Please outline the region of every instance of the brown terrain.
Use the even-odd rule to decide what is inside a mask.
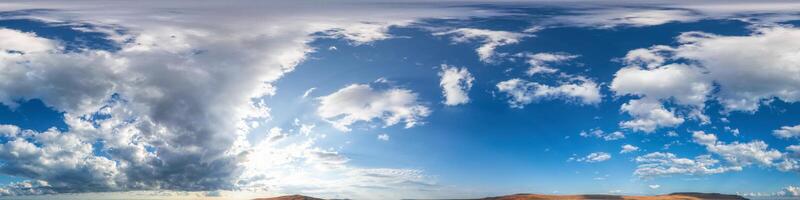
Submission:
[[[323,199],[305,196],[299,195],[290,195],[288,196],[284,196],[268,198],[259,198],[253,200],[323,200]]]
[[[746,198],[736,195],[730,195],[714,193],[672,193],[672,194],[649,196],[632,196],[610,195],[553,195],[531,194],[517,194],[504,196],[481,198],[472,200],[747,200]],[[310,197],[299,195],[291,195],[289,196],[285,196],[269,198],[259,198],[253,200],[323,200],[319,198]]]

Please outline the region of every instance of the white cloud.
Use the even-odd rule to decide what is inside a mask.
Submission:
[[[656,184],[654,185],[648,185],[649,188],[653,189],[657,189],[661,187],[660,185]]]
[[[476,51],[478,54],[481,61],[489,63],[494,61],[496,47],[518,43],[522,38],[531,36],[533,35],[503,31],[469,28],[460,28],[444,32],[437,32],[433,34],[438,36],[443,35],[453,35],[452,40],[456,43],[462,43],[477,40],[483,43]]]
[[[622,153],[627,153],[637,151],[639,150],[639,147],[634,146],[629,144],[626,144],[621,147],[623,149],[619,152]]]
[[[579,135],[583,137],[592,137],[601,138],[605,140],[606,141],[610,141],[617,140],[625,138],[625,136],[623,132],[617,131],[609,133],[605,133],[603,130],[599,129],[592,129],[588,131],[581,131]]]
[[[546,85],[515,78],[498,83],[496,86],[500,92],[506,93],[509,98],[508,102],[512,108],[522,108],[526,105],[540,100],[557,99],[563,99],[577,102],[581,104],[596,104],[600,102],[602,98],[598,86],[594,81],[584,78],[575,78],[568,82],[564,82],[559,85],[555,86]]]
[[[314,87],[308,89],[303,93],[302,98],[304,99],[308,97],[309,97],[310,94],[315,90],[317,89]]]
[[[635,119],[628,121],[620,122],[620,127],[631,129],[637,131],[641,131],[649,133],[654,131],[658,128],[663,127],[673,127],[683,123],[684,119],[678,117],[671,111],[664,108],[661,103],[654,101],[643,99],[645,100],[636,100],[634,99],[622,105],[620,110],[627,113]]]
[[[762,141],[755,141],[744,143],[735,142],[728,144],[718,141],[716,135],[712,134],[707,134],[702,131],[695,131],[693,134],[693,141],[706,147],[709,152],[719,155],[729,163],[734,166],[741,167],[756,164],[767,167],[771,167],[775,164],[777,160],[783,157],[783,154],[779,151],[772,149],[768,149],[768,145]]]
[[[800,125],[797,125],[793,126],[783,126],[779,129],[777,130],[773,130],[773,135],[774,135],[779,138],[785,139],[792,138],[800,137]]]
[[[584,26],[602,28],[613,28],[619,26],[632,26],[637,27],[659,25],[671,22],[687,22],[699,20],[704,17],[688,10],[678,9],[664,9],[642,8],[616,8],[612,9],[604,8],[597,8],[595,9],[587,9],[579,12],[575,15],[566,15],[554,17],[552,20],[571,26]]]
[[[353,45],[360,45],[369,44],[375,41],[390,39],[392,36],[388,33],[388,29],[393,26],[404,26],[409,23],[405,21],[398,21],[400,22],[383,23],[379,22],[361,23],[351,24],[344,27],[338,27],[334,25],[324,33],[333,37],[346,39]],[[329,50],[336,50],[336,47],[332,46]]]
[[[376,119],[381,120],[385,127],[394,125],[398,123],[404,123],[406,128],[410,128],[421,123],[421,120],[430,114],[429,108],[418,102],[417,94],[409,90],[400,88],[394,88],[383,90],[375,90],[370,85],[362,84],[352,84],[326,96],[319,97],[320,104],[317,110],[318,115],[328,121],[336,128],[343,131],[351,131],[350,126],[358,121],[370,122]]]
[[[468,94],[470,89],[471,89],[474,78],[469,72],[466,68],[460,68],[453,66],[449,66],[445,64],[441,64],[442,71],[438,73],[441,78],[440,83],[441,88],[442,86],[442,91],[445,98],[444,104],[449,106],[453,106],[468,103],[470,100]]]
[[[703,175],[723,173],[729,171],[738,171],[742,169],[739,167],[726,167],[716,166],[720,162],[714,159],[709,155],[701,155],[694,158],[696,159],[680,158],[671,153],[665,152],[654,152],[642,156],[636,157],[635,161],[639,164],[633,174],[642,178],[649,178],[661,176],[684,175]]]
[[[584,157],[576,158],[571,158],[571,160],[576,160],[574,161],[582,162],[593,163],[606,161],[610,159],[611,159],[611,155],[605,152],[594,152]]]
[[[699,32],[685,32],[678,37],[679,47],[668,47],[659,45],[646,49],[631,50],[625,58],[626,63],[632,65],[621,69],[617,72],[610,88],[619,95],[632,95],[664,101],[673,101],[679,105],[691,106],[692,114],[702,121],[709,122],[708,118],[701,113],[706,100],[714,100],[722,104],[725,112],[736,111],[754,112],[762,105],[773,99],[778,99],[789,103],[800,101],[800,79],[797,79],[800,69],[793,47],[800,45],[800,29],[788,27],[773,26],[758,29],[750,36],[722,36]],[[757,48],[769,45],[771,48]]]
[[[778,192],[778,195],[781,196],[796,197],[800,196],[800,187],[796,186],[791,186],[791,185],[782,189],[782,191]]]
[[[539,53],[527,56],[528,59],[527,62],[531,67],[525,73],[530,76],[537,74],[544,73],[554,73],[559,70],[554,68],[548,65],[551,64],[558,64],[578,57],[577,55],[573,55],[561,53]]]
[[[405,25],[418,19],[492,14],[488,12],[475,13],[472,8],[402,8],[360,4],[347,5],[333,4],[322,7],[286,2],[272,2],[269,7],[237,2],[209,2],[198,4],[178,4],[174,2],[162,2],[155,4],[141,4],[122,1],[104,3],[41,1],[20,3],[3,9],[40,10],[29,15],[13,17],[45,19],[62,27],[80,23],[83,31],[100,31],[108,34],[117,50],[82,49],[66,53],[63,43],[15,30],[0,29],[0,103],[14,107],[17,100],[40,99],[49,107],[64,113],[68,131],[51,130],[43,132],[5,130],[6,134],[17,133],[0,150],[5,174],[48,183],[54,192],[116,191],[173,189],[178,190],[205,190],[234,189],[241,180],[240,172],[255,166],[243,165],[243,158],[254,151],[247,135],[261,122],[269,119],[269,108],[263,99],[276,93],[273,83],[291,71],[314,50],[308,43],[326,33],[360,45],[388,38],[387,27]],[[378,116],[386,124],[405,123],[407,127],[418,123],[417,118],[427,114],[427,108],[418,107],[410,110],[395,108]],[[326,149],[311,152],[321,163],[334,164],[344,162]],[[278,131],[270,137],[279,143],[288,141]],[[398,97],[410,94],[404,90],[393,90]],[[406,181],[418,181],[419,177],[409,173]],[[181,8],[181,12],[169,11],[176,6]],[[93,155],[94,150],[102,152],[104,156]],[[266,163],[281,162],[280,157]],[[92,118],[96,114],[109,117]],[[314,183],[292,185],[298,187]]]
[[[345,196],[353,198],[372,198],[376,197],[390,199],[401,198],[407,195],[415,196],[424,196],[424,194],[413,194],[424,188],[439,188],[433,178],[416,169],[390,168],[372,168],[356,167],[349,165],[351,158],[335,149],[318,147],[317,141],[324,138],[324,134],[316,133],[302,133],[301,123],[296,123],[289,131],[284,133],[286,138],[278,142],[264,140],[254,146],[243,165],[248,166],[241,176],[237,193],[247,192],[260,193],[285,194],[300,193],[307,195],[328,197]],[[391,192],[375,192],[392,188]],[[382,134],[377,137],[385,136],[388,141],[388,135]]]
[[[708,80],[700,69],[695,67],[679,64],[672,64],[650,69],[643,69],[639,67],[625,67],[616,72],[615,76],[609,88],[618,95],[631,95],[663,100],[670,100],[674,99],[676,103],[684,105],[690,105],[702,108],[712,88],[712,83]]]
[[[381,134],[377,136],[377,138],[378,140],[387,141],[391,138],[390,137],[388,134]]]

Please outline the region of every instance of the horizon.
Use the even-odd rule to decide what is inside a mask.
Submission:
[[[800,199],[800,2],[784,1],[625,1],[511,1],[491,2],[469,1],[379,1],[180,1],[140,2],[80,1],[5,1],[0,7],[0,199],[247,199],[295,194],[321,198],[400,199],[476,198],[514,194],[570,194],[653,195],[687,192],[734,194],[756,199]]]

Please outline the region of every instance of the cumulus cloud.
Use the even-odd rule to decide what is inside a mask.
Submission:
[[[24,2],[3,9],[36,9],[41,11],[28,16],[14,16],[20,18],[46,19],[61,27],[79,23],[81,31],[98,31],[106,35],[116,49],[81,49],[67,51],[62,42],[11,29],[0,29],[0,103],[14,107],[18,100],[40,99],[47,106],[64,114],[67,130],[51,130],[39,132],[4,126],[3,130],[9,140],[0,149],[3,173],[32,180],[50,191],[59,192],[154,190],[173,190],[190,191],[235,189],[239,184],[241,174],[252,166],[243,164],[254,148],[246,136],[262,121],[271,119],[265,98],[276,93],[273,83],[294,69],[314,49],[307,45],[316,38],[330,36],[344,39],[356,45],[392,37],[386,33],[388,27],[408,24],[416,19],[432,17],[455,17],[477,14],[466,8],[438,9],[389,8],[372,5],[353,5],[342,7],[338,4],[323,7],[285,2],[271,2],[269,6],[234,2],[216,3],[181,4],[182,12],[172,12],[165,9],[178,6],[174,1],[146,5],[119,1],[100,4],[81,2]],[[419,106],[409,110],[399,108],[404,102],[392,101],[388,112],[377,108],[379,118],[387,124],[404,123],[410,127],[429,111]],[[328,149],[307,153],[328,164],[346,163]],[[401,101],[413,94],[404,90],[393,90],[384,94]],[[284,141],[282,132],[277,131],[268,138],[275,142]],[[20,194],[24,192],[5,192],[2,194]],[[356,121],[361,120],[342,112]]]
[[[506,93],[509,99],[508,102],[512,108],[522,108],[526,105],[540,100],[561,99],[570,101],[574,101],[580,104],[596,104],[600,102],[602,98],[598,85],[593,81],[582,77],[579,77],[567,82],[563,82],[559,85],[552,86],[520,79],[516,78],[500,82],[496,86],[500,92]]]
[[[631,95],[663,100],[673,100],[678,104],[695,106],[702,108],[712,88],[711,80],[707,80],[702,70],[698,68],[681,64],[671,64],[651,69],[643,69],[639,67],[629,67],[623,68],[616,72],[615,76],[609,88],[618,95]]]
[[[494,30],[470,28],[459,28],[453,30],[442,32],[437,32],[433,34],[438,36],[445,35],[452,35],[452,41],[456,43],[463,43],[473,41],[478,41],[483,43],[476,51],[481,61],[489,63],[494,61],[495,53],[497,47],[513,44],[520,42],[522,38],[533,36],[528,34]]]
[[[625,137],[624,133],[619,131],[615,131],[610,133],[605,133],[603,130],[599,129],[590,129],[592,130],[584,131],[580,132],[579,135],[583,137],[590,137],[601,138],[606,141],[611,141],[615,140],[624,139]]]
[[[718,166],[719,161],[714,159],[709,155],[704,155],[698,156],[693,159],[683,158],[678,157],[671,153],[665,152],[656,152],[636,157],[635,161],[639,164],[634,172],[635,175],[641,178],[650,178],[662,176],[683,175],[703,175],[723,173],[729,171],[738,171],[742,169],[739,167],[728,167]]]
[[[709,152],[713,153],[720,156],[730,164],[737,167],[741,167],[755,164],[767,167],[771,167],[775,164],[777,160],[783,157],[783,154],[779,151],[772,149],[768,149],[768,145],[762,141],[754,141],[746,143],[733,142],[728,144],[718,141],[716,135],[712,134],[707,134],[702,131],[695,131],[692,136],[694,142],[705,146]]]
[[[377,136],[377,138],[378,140],[387,141],[391,138],[390,137],[388,134],[381,134]]]
[[[648,185],[649,188],[653,189],[657,189],[661,187],[660,185],[656,184],[654,185]]]
[[[800,79],[796,78],[800,72],[794,54],[795,38],[800,38],[800,30],[789,27],[773,27],[759,28],[750,36],[722,36],[699,32],[686,32],[677,37],[681,45],[674,47],[658,45],[650,48],[633,50],[626,55],[625,63],[631,65],[619,70],[609,87],[619,95],[633,95],[648,99],[655,99],[689,107],[689,113],[702,121],[708,121],[707,117],[701,113],[707,100],[714,100],[722,104],[725,112],[738,111],[755,112],[761,104],[769,103],[772,98],[792,103],[800,100]],[[772,48],[756,48],[768,45]]]
[[[684,119],[678,117],[671,111],[664,108],[661,103],[656,101],[640,100],[630,100],[629,102],[622,105],[620,109],[623,112],[627,113],[633,117],[633,120],[620,122],[620,127],[631,129],[636,131],[651,132],[655,131],[658,127],[673,127],[683,123]]]
[[[611,159],[611,155],[605,152],[594,152],[584,157],[576,158],[570,158],[570,160],[574,160],[580,162],[594,163],[599,162],[607,161],[607,160]]]
[[[786,139],[800,137],[800,125],[795,125],[797,126],[783,126],[779,129],[777,130],[773,130],[773,135],[774,135],[779,138]]]
[[[391,126],[400,123],[404,123],[406,128],[410,128],[421,123],[423,118],[427,117],[430,113],[430,109],[418,101],[417,94],[408,89],[396,88],[392,88],[384,90],[375,90],[370,85],[362,84],[352,84],[326,96],[319,97],[320,104],[317,110],[318,115],[328,121],[336,128],[343,131],[351,131],[350,126],[358,121],[369,122],[377,119],[383,122],[384,126]]]
[[[623,149],[619,152],[622,153],[627,153],[637,151],[639,150],[639,147],[634,146],[629,144],[626,144],[621,147]]]
[[[579,57],[577,55],[573,55],[562,53],[535,53],[537,54],[527,55],[527,62],[530,66],[526,73],[527,75],[532,76],[532,75],[546,73],[546,74],[553,73],[557,72],[559,70],[548,65],[553,64],[559,64],[572,59]]]
[[[800,196],[800,187],[796,186],[788,186],[784,188],[779,192],[778,193],[779,196],[796,197]]]
[[[677,37],[680,45],[676,47],[657,45],[649,48],[632,50],[624,57],[624,63],[628,65],[617,72],[609,88],[618,95],[628,95],[637,96],[646,101],[658,112],[667,111],[655,105],[661,102],[672,102],[687,116],[675,116],[665,124],[638,128],[638,130],[654,130],[659,127],[667,127],[677,125],[686,117],[697,119],[704,123],[709,123],[710,119],[704,113],[706,101],[715,100],[723,106],[723,113],[736,111],[755,112],[762,104],[766,104],[775,99],[790,103],[800,101],[800,79],[796,78],[800,72],[794,54],[795,38],[800,38],[800,29],[788,27],[770,26],[758,29],[748,36],[723,36],[700,32],[686,32]],[[768,45],[772,48],[756,48]],[[779,130],[775,133],[790,133]]]
[[[442,87],[442,92],[445,98],[444,104],[450,106],[465,104],[470,101],[468,94],[470,89],[471,89],[474,78],[466,68],[460,68],[443,64],[441,65],[442,71],[438,73],[441,78],[440,83],[441,89]]]

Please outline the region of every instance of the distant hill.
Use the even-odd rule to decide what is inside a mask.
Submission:
[[[268,198],[259,198],[253,200],[323,200],[323,199],[305,196],[299,195],[290,195],[288,196],[284,196]]]
[[[494,197],[490,197],[475,199],[472,200],[746,200],[748,199],[741,196],[715,193],[672,193],[667,195],[645,196],[633,196],[611,195],[595,195],[591,194],[583,195],[554,195],[532,194],[518,194]],[[285,196],[269,198],[259,198],[253,200],[321,200],[323,199],[299,195],[292,195],[288,196]]]

